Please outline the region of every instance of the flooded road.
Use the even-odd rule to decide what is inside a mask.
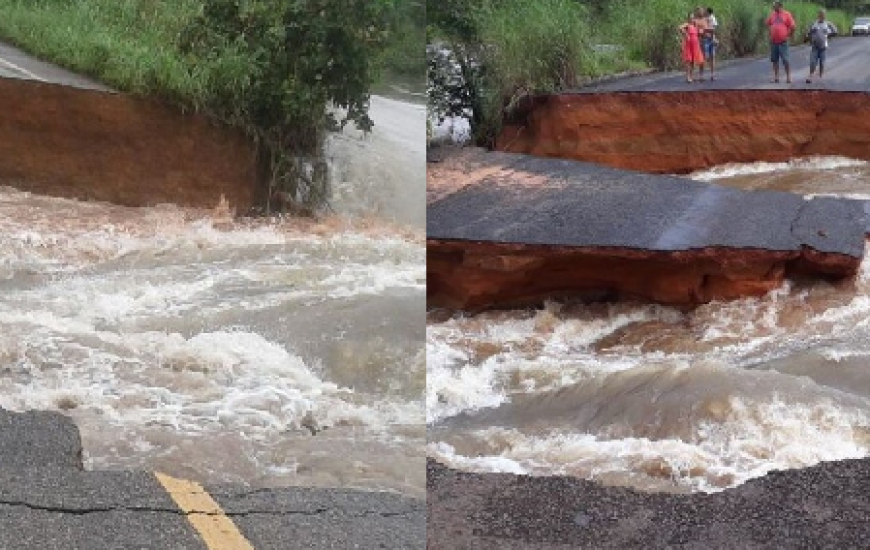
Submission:
[[[82,432],[87,469],[158,469],[171,475],[209,482],[241,482],[256,486],[315,485],[392,490],[420,497],[424,491],[425,424],[424,419],[425,355],[423,351],[425,304],[425,266],[422,221],[369,209],[336,206],[337,214],[320,220],[236,220],[222,208],[208,211],[170,206],[135,208],[38,196],[2,186],[0,202],[0,407],[15,411],[43,409],[60,411],[72,417]],[[402,189],[424,189],[421,161],[418,175],[403,166],[382,168],[379,178],[354,187],[352,171],[342,184],[347,205],[369,200],[389,206]],[[354,154],[365,155],[370,142],[379,155],[392,135],[388,130],[365,142],[353,142]],[[375,120],[396,116],[411,125],[401,108],[374,112]]]
[[[823,461],[862,457],[870,455],[870,264],[866,257],[856,280],[836,284],[794,281],[764,297],[706,304],[690,312],[654,305],[549,303],[545,308],[491,312],[471,316],[429,311],[427,326],[427,391],[428,453],[451,467],[475,471],[498,471],[539,475],[569,475],[648,490],[675,492],[719,491],[776,469],[805,467]],[[747,188],[780,189],[803,193],[870,198],[870,169],[866,163],[825,157],[778,165],[763,164],[721,167],[691,177]]]
[[[425,230],[426,110],[425,102],[412,103],[373,95],[370,114],[376,124],[371,134],[367,136],[354,129],[346,129],[343,133],[331,135],[329,145],[333,186],[333,205],[336,210],[345,214],[372,216],[409,225]]]

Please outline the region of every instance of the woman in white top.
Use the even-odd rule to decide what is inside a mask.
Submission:
[[[704,10],[706,23],[703,34],[701,38],[701,46],[703,55],[706,63],[709,63],[710,69],[710,80],[715,81],[715,57],[718,41],[716,37],[716,33],[718,26],[718,22],[711,7]],[[700,68],[701,81],[703,79],[704,64]],[[703,11],[703,8],[698,9]]]

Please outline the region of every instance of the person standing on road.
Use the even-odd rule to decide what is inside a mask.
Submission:
[[[709,7],[705,9],[706,17],[706,25],[701,39],[702,53],[707,64],[708,62],[710,69],[710,80],[715,82],[715,58],[718,41],[716,34],[718,27],[718,21],[713,13],[713,9]],[[699,73],[700,75],[700,80],[704,80],[704,65],[701,65]]]
[[[766,21],[770,34],[770,45],[771,51],[770,58],[773,65],[773,77],[770,82],[779,83],[779,63],[781,59],[785,71],[787,83],[791,83],[789,59],[788,56],[788,40],[793,35],[795,28],[795,22],[791,14],[787,11],[783,9],[782,1],[776,0],[773,4],[773,11]]]
[[[810,84],[817,64],[819,68],[819,80],[823,78],[824,65],[828,43],[828,37],[838,35],[836,27],[830,22],[826,20],[826,10],[820,9],[818,13],[818,18],[810,26],[804,39],[809,41],[811,46],[810,61],[810,70],[809,75],[805,81]]]
[[[689,84],[693,82],[694,69],[696,65],[703,66],[704,60],[700,45],[700,32],[694,13],[690,12],[687,17],[687,21],[679,27],[683,37],[682,44],[682,58],[686,65],[686,80]]]

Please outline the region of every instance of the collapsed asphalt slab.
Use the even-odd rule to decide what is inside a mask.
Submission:
[[[429,548],[434,550],[506,548],[565,549],[695,548],[699,549],[866,548],[866,534],[870,528],[870,459],[830,462],[800,470],[778,471],[719,493],[683,495],[646,493],[624,488],[606,487],[590,481],[566,477],[533,477],[508,474],[482,474],[454,471],[430,459],[427,465]]]
[[[138,471],[84,471],[81,466],[81,443],[77,429],[68,418],[56,413],[41,412],[11,413],[0,409],[0,548],[35,550],[79,548],[114,548],[204,550],[208,547],[187,519],[190,514],[216,515],[214,511],[183,511],[153,473]],[[253,488],[238,484],[205,486],[205,490],[255,549],[320,548],[380,548],[395,549],[424,548],[426,535],[424,501],[396,494],[342,489],[298,488]]]
[[[429,203],[427,221],[427,277],[429,305],[471,310],[536,303],[548,297],[634,298],[672,304],[697,304],[712,300],[763,294],[781,285],[786,276],[795,275],[836,279],[854,276],[863,257],[866,219],[863,202],[827,197],[808,199],[792,193],[773,191],[747,191],[681,178],[614,169],[590,163],[505,153],[475,151],[459,158],[455,170],[443,169],[438,177],[457,190]],[[436,188],[441,184],[430,179],[430,185]]]

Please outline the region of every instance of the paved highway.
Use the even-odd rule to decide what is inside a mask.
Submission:
[[[809,72],[810,47],[805,45],[790,48],[790,56],[792,72],[792,84],[786,84],[784,72],[780,68],[780,83],[771,83],[772,67],[768,57],[735,60],[721,63],[716,73],[716,81],[686,83],[684,72],[651,73],[647,75],[616,79],[582,89],[581,93],[627,91],[672,91],[722,89],[803,89],[870,92],[870,72],[867,61],[870,57],[870,37],[831,38],[827,54],[824,79],[807,85],[805,80]]]
[[[65,85],[69,86],[106,91],[112,91],[108,87],[93,80],[48,63],[39,60],[8,44],[0,43],[0,77],[26,79]]]

